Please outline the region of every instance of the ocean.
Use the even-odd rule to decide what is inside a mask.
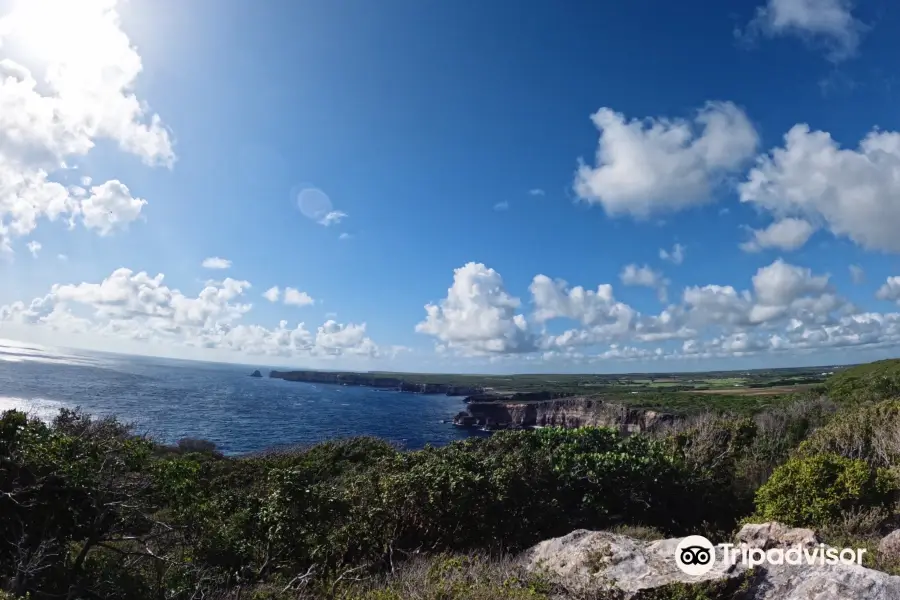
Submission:
[[[135,425],[137,431],[167,444],[183,438],[192,437],[213,441],[225,454],[241,454],[278,446],[313,443],[329,439],[363,435],[376,436],[410,449],[442,445],[477,434],[454,426],[448,421],[464,407],[463,398],[376,390],[370,388],[300,383],[267,378],[269,369],[260,367],[57,350],[0,339],[0,411],[20,409],[48,421],[63,407],[79,407],[96,416],[114,415]],[[265,375],[262,379],[249,376],[256,367]]]

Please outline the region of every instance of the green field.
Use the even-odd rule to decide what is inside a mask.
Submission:
[[[739,413],[754,413],[781,404],[799,394],[816,393],[816,386],[824,383],[827,377],[823,373],[838,371],[842,367],[818,366],[817,367],[690,373],[576,374],[524,374],[500,375],[421,374],[378,372],[371,375],[398,378],[414,383],[431,383],[484,388],[487,393],[501,394],[547,392],[590,397],[626,405],[632,407],[684,414],[709,410]]]

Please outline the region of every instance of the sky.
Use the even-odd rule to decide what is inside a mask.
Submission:
[[[343,0],[0,0],[0,337],[21,342],[158,356],[294,367],[442,372],[661,372],[853,363],[896,356],[900,345],[900,66],[900,4],[887,0],[588,1],[442,2]]]

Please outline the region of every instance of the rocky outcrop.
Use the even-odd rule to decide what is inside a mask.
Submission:
[[[882,559],[886,559],[890,561],[900,561],[900,528],[891,532],[880,541],[878,548],[878,552]]]
[[[714,568],[704,575],[692,576],[683,573],[676,565],[674,558],[679,539],[659,540],[647,543],[625,536],[603,531],[576,530],[568,535],[539,543],[525,554],[525,565],[527,569],[547,575],[565,588],[575,592],[618,590],[624,593],[624,598],[632,598],[639,592],[679,582],[692,584],[709,581],[719,581],[741,578],[747,570],[740,566],[726,567],[722,558],[725,551],[719,551]]]
[[[407,392],[427,394],[445,394],[449,396],[469,396],[483,393],[482,388],[449,384],[410,381],[405,379],[368,373],[305,371],[291,371],[285,372],[272,370],[268,377],[291,381],[324,384],[361,386]]]
[[[662,597],[654,592],[667,586],[686,585],[700,589],[741,590],[740,596],[724,595],[714,597],[739,597],[752,600],[888,600],[900,598],[900,578],[855,564],[765,564],[751,569],[739,560],[733,563],[725,560],[725,550],[718,546],[714,552],[714,563],[709,571],[701,575],[688,575],[676,565],[675,552],[683,537],[646,542],[610,532],[579,530],[562,537],[541,542],[523,554],[521,560],[529,571],[543,573],[564,589],[577,592],[576,596],[600,597],[604,593],[614,593],[616,598],[631,599]],[[817,539],[811,530],[792,529],[776,523],[745,526],[735,546],[738,550],[806,547]]]
[[[805,548],[813,548],[819,544],[820,540],[813,530],[804,528],[792,528],[777,522],[770,522],[762,524],[745,524],[736,536],[738,542],[750,548],[759,548],[763,550],[768,550],[774,548],[784,548],[798,546]]]
[[[262,376],[261,372],[258,370],[254,370],[251,374],[250,376],[253,377],[257,378],[261,378]]]
[[[472,401],[467,403],[466,410],[457,415],[454,422],[459,425],[470,425],[495,429],[550,426],[570,427],[599,426],[616,428],[625,433],[631,433],[652,430],[672,421],[675,417],[670,414],[647,410],[631,408],[593,397],[570,397],[539,402]]]

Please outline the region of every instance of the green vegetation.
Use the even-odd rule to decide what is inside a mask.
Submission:
[[[63,411],[50,426],[10,410],[0,417],[0,586],[13,597],[138,600],[339,598],[349,600],[549,599],[568,593],[543,575],[524,572],[513,556],[536,542],[580,528],[613,530],[644,538],[702,533],[714,540],[729,539],[743,519],[762,518],[818,527],[829,539],[872,547],[885,526],[897,520],[900,402],[858,396],[844,385],[840,404],[815,396],[773,402],[761,411],[710,412],[688,416],[661,432],[624,438],[602,428],[513,431],[405,453],[378,439],[358,438],[243,457],[224,457],[208,442],[190,439],[169,447],[137,435],[113,419],[94,420],[78,411]],[[732,583],[665,587],[640,597],[661,600],[737,599],[742,581]],[[877,389],[884,372],[866,367],[848,370],[840,379],[854,381],[863,389]],[[894,569],[874,553],[871,566]]]
[[[844,402],[857,402],[874,401],[900,397],[900,360],[890,359],[858,366],[837,373],[827,381],[827,392],[834,400]]]
[[[888,469],[872,467],[864,460],[846,458],[835,454],[816,454],[808,457],[794,457],[775,471],[767,482],[756,493],[756,503],[759,517],[763,520],[780,522],[819,528],[835,522],[843,515],[862,509],[887,509],[897,501],[900,483]]]

